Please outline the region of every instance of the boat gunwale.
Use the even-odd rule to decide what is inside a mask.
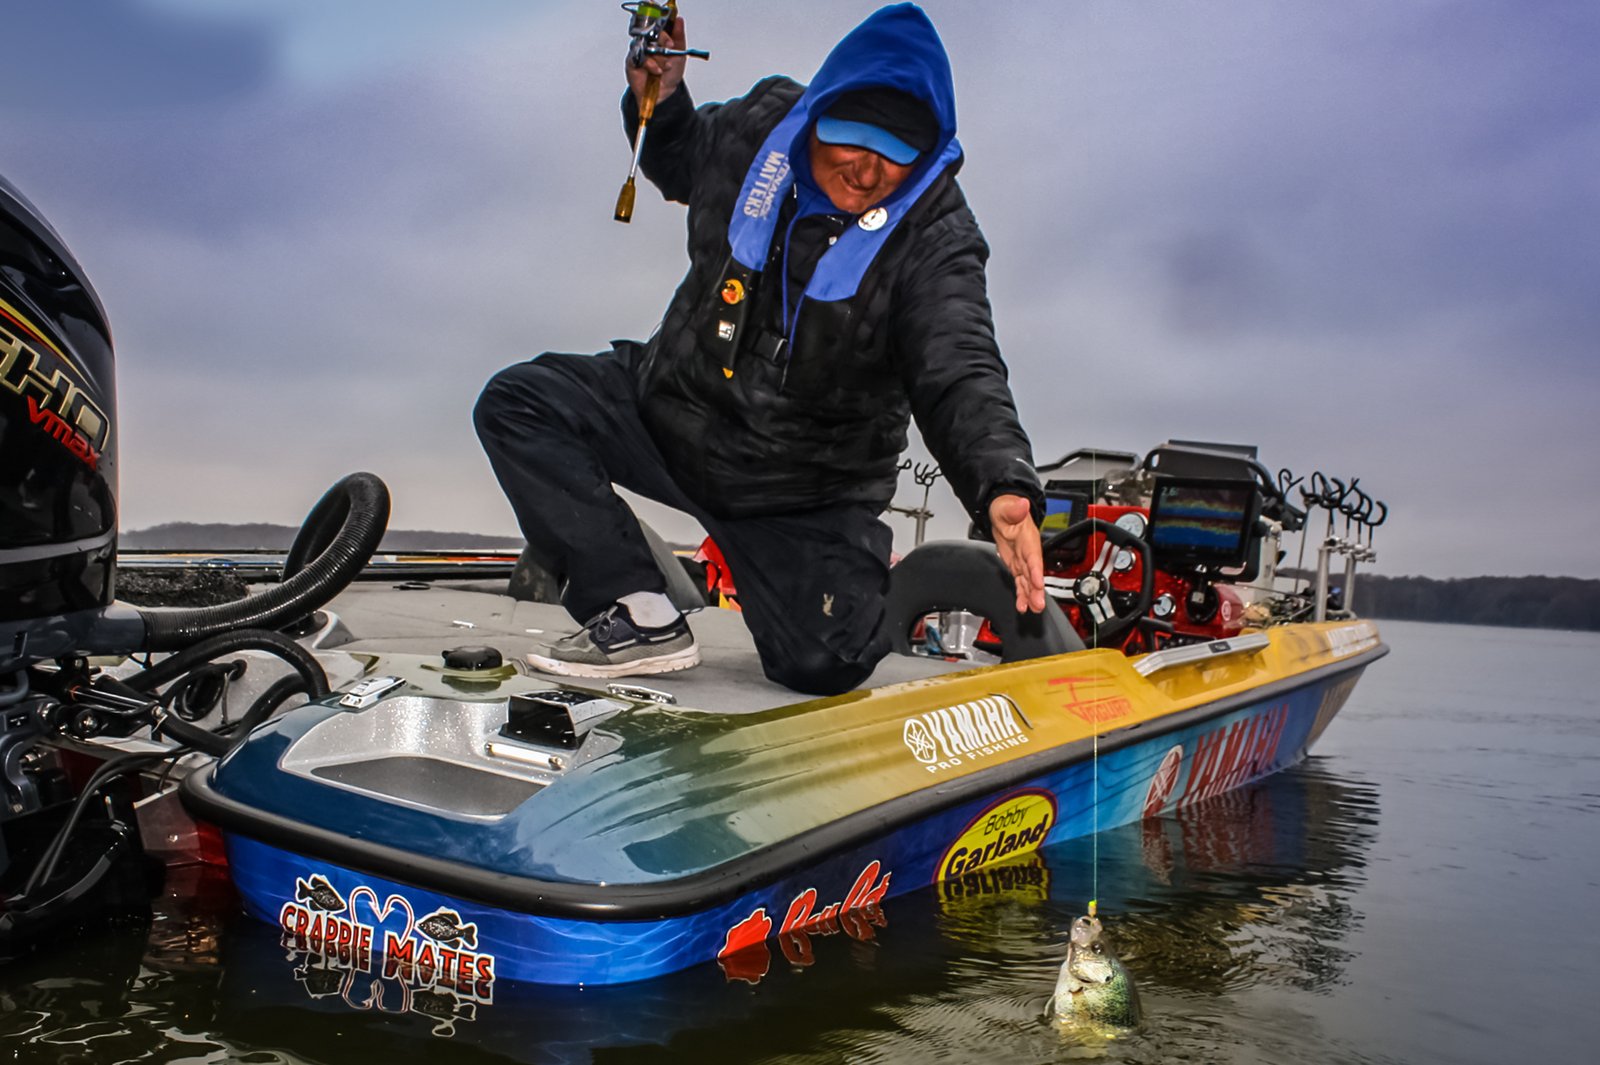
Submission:
[[[1090,757],[1097,743],[1102,754],[1196,724],[1313,683],[1364,669],[1390,651],[1381,642],[1359,653],[1173,713],[1042,750],[873,805],[686,877],[645,883],[606,883],[543,880],[408,852],[386,843],[358,839],[225,797],[210,786],[218,762],[185,776],[180,785],[180,797],[193,816],[275,848],[427,891],[530,916],[611,922],[648,921],[690,916],[777,882],[824,854],[857,846],[933,815]]]

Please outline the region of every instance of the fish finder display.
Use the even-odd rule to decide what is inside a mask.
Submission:
[[[1047,535],[1062,531],[1084,516],[1086,509],[1086,501],[1077,496],[1065,493],[1054,493],[1047,491],[1046,495],[1044,517],[1040,525],[1041,534]]]
[[[1192,478],[1158,478],[1152,499],[1149,537],[1152,548],[1158,558],[1168,561],[1229,567],[1243,564],[1256,514],[1257,492],[1253,482]]]

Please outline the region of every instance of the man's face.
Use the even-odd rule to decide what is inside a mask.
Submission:
[[[813,132],[810,139],[809,154],[813,180],[839,210],[852,214],[860,214],[890,196],[909,176],[915,164],[899,165],[874,152],[860,147],[822,143]]]

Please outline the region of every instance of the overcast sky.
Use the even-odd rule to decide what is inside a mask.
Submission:
[[[1359,478],[1393,513],[1377,537],[1378,573],[1441,576],[1533,572],[1600,578],[1600,5],[1590,0],[1072,0],[990,4],[932,0],[925,5],[952,54],[966,164],[960,177],[992,248],[990,297],[1024,421],[1041,463],[1083,446],[1142,452],[1171,437],[1257,444],[1266,465]],[[470,409],[483,382],[502,366],[545,350],[590,351],[651,332],[684,269],[683,208],[642,191],[631,227],[609,217],[630,155],[617,118],[626,18],[610,0],[84,0],[11,6],[0,100],[0,169],[44,211],[90,274],[111,316],[118,355],[122,527],[178,520],[296,522],[341,474],[370,468],[392,487],[395,527],[514,533],[514,522],[471,432]],[[714,55],[689,71],[697,101],[735,97],[768,72],[808,79],[833,43],[877,5],[833,0],[793,4],[688,0],[689,37]],[[963,535],[959,506],[940,484],[933,535]],[[693,525],[652,507],[646,514],[668,538],[690,538]],[[910,548],[910,521],[890,515],[900,549]],[[897,501],[921,501],[908,477]]]

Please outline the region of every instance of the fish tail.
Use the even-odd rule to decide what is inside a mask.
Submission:
[[[475,925],[468,924],[463,927],[462,939],[468,946],[475,949],[477,945],[476,930]]]

